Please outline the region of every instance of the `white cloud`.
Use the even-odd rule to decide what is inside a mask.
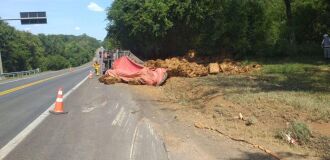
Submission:
[[[74,29],[78,31],[79,29],[80,31],[80,27],[76,26]]]
[[[88,6],[87,7],[89,10],[97,12],[103,12],[104,10],[104,9],[94,2],[90,2]]]
[[[24,28],[24,31],[29,32],[31,32],[31,28]]]

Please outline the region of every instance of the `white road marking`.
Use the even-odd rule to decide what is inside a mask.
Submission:
[[[82,112],[85,113],[91,112],[92,111],[98,107],[85,107],[87,108],[83,108]]]
[[[113,110],[116,110],[113,108],[117,108],[119,105],[117,102],[115,107],[110,107],[108,112],[106,113],[110,114]]]
[[[124,129],[126,127],[128,123],[130,118],[130,114],[128,114],[128,117],[124,125]]]
[[[121,126],[127,114],[125,113],[127,112],[123,112],[123,113],[118,121],[117,125],[120,126]]]
[[[41,122],[47,118],[49,114],[49,110],[50,110],[55,107],[55,103],[54,103],[47,109],[38,117],[31,123],[18,134],[3,147],[0,150],[0,159],[3,159],[13,150],[32,132]],[[88,79],[88,76],[87,76],[80,82],[66,93],[63,98],[64,100],[67,97],[80,86]]]
[[[126,115],[126,114],[123,107],[121,107],[119,112],[118,113],[116,117],[112,123],[113,127],[115,125],[121,126],[122,123]]]
[[[105,101],[100,105],[104,107],[107,103],[107,101]]]
[[[145,121],[145,123],[146,123],[151,135],[155,137],[156,140],[158,140],[158,138],[159,137],[155,136],[155,134],[154,130],[149,122]]]
[[[131,144],[130,153],[130,160],[133,160],[134,156],[133,158],[134,155],[134,152],[135,142],[138,132],[138,127],[136,127],[134,132]]]

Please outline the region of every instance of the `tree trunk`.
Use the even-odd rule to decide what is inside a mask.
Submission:
[[[284,1],[286,8],[287,23],[289,27],[290,26],[291,28],[292,24],[292,11],[291,4],[291,0],[284,0]]]
[[[295,39],[295,36],[293,26],[292,8],[291,4],[292,2],[292,0],[284,0],[284,1],[286,8],[287,24],[288,29],[289,33],[289,39],[291,44],[293,44]]]

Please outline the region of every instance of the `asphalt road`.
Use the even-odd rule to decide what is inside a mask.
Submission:
[[[70,113],[63,115],[50,115],[46,117],[42,123],[38,126],[18,145],[5,157],[5,159],[14,160],[37,160],[52,159],[56,160],[60,159],[81,160],[103,159],[120,160],[164,160],[168,159],[166,150],[162,141],[153,129],[151,123],[141,115],[138,102],[134,101],[131,94],[126,90],[117,85],[108,86],[98,83],[96,78],[86,80],[77,90],[76,90],[64,100],[64,109]],[[70,73],[66,73],[62,76],[57,77],[46,81],[2,96],[0,96],[0,148],[5,145],[48,108],[55,100],[56,94],[59,87],[63,87],[65,93],[87,76],[90,68],[86,68]],[[45,76],[32,80],[30,79],[25,82],[30,84],[33,81],[39,81],[49,77]],[[8,89],[10,87],[1,85],[10,85],[17,88],[17,85],[11,84],[1,84],[0,93],[3,92],[3,88]],[[25,84],[19,81],[20,85]]]
[[[91,67],[85,68],[76,69],[72,73],[67,70],[53,72],[49,72],[45,74],[38,75],[30,78],[16,81],[12,82],[7,82],[0,84],[0,94],[3,93],[0,97],[0,148],[4,146],[9,141],[14,137],[30,123],[50,106],[55,100],[58,88],[63,87],[64,91],[66,91],[70,89],[80,81],[87,76]],[[35,82],[45,79],[49,79],[49,80],[43,81],[37,84],[20,89],[20,87]],[[19,90],[11,90],[17,88]],[[49,78],[51,77],[55,77],[50,79]]]

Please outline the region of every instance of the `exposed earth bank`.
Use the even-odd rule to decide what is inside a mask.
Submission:
[[[307,110],[298,110],[289,104],[279,101],[286,96],[286,94],[276,90],[278,97],[272,97],[272,93],[266,93],[262,92],[251,95],[243,92],[240,94],[238,88],[246,90],[261,80],[250,75],[228,75],[220,74],[203,77],[191,78],[174,77],[169,79],[162,87],[142,86],[129,86],[137,93],[145,95],[146,99],[151,99],[152,103],[158,104],[162,107],[150,109],[155,113],[165,116],[163,124],[167,124],[167,126],[158,125],[164,133],[169,133],[170,136],[165,136],[165,140],[177,153],[179,144],[181,150],[190,149],[196,147],[200,149],[201,155],[209,155],[210,159],[215,158],[221,153],[220,148],[232,148],[232,144],[239,144],[251,152],[245,152],[245,159],[271,159],[277,156],[282,159],[326,159],[330,151],[329,142],[330,131],[325,128],[330,128],[330,124],[325,120],[316,120],[317,114],[312,114]],[[306,122],[312,132],[312,138],[307,144],[290,144],[277,136],[280,131],[288,127],[289,123],[294,121],[299,121]],[[210,149],[211,145],[215,145],[217,149]],[[212,128],[221,132],[221,133],[208,129]],[[224,156],[223,159],[231,159]],[[239,140],[250,142],[245,143]],[[294,97],[298,95],[290,95]]]

